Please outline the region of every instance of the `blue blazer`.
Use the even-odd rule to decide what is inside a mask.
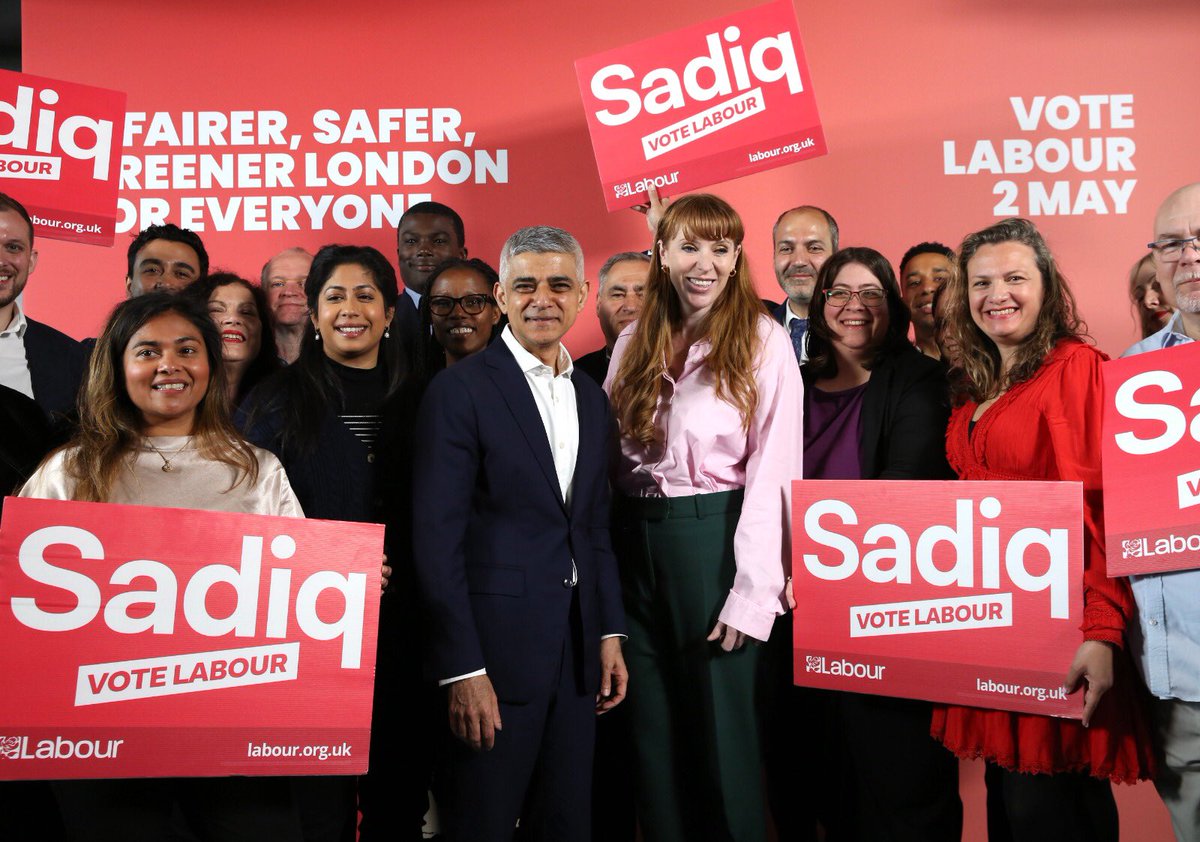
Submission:
[[[615,438],[606,397],[596,384],[581,374],[573,375],[579,418],[579,447],[569,506],[562,498],[546,432],[526,378],[503,340],[439,373],[431,382],[418,413],[414,474],[414,559],[429,619],[429,647],[434,677],[441,680],[485,669],[501,702],[524,703],[550,692],[558,679],[564,643],[570,644],[573,632],[582,634],[585,688],[594,693],[600,685],[599,645],[601,636],[626,632],[617,569],[610,542],[608,469]],[[580,610],[574,615],[570,605],[577,590]],[[572,559],[579,574],[572,589]]]

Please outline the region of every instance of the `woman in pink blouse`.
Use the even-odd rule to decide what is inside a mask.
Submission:
[[[744,646],[747,637],[764,642],[785,606],[789,483],[801,476],[802,388],[789,335],[765,314],[751,281],[742,249],[743,225],[735,211],[719,197],[695,194],[675,201],[658,222],[642,317],[622,333],[614,348],[607,387],[621,431],[614,538],[621,569],[630,633],[625,652],[631,678],[628,698],[636,755],[635,781],[643,836],[661,842],[704,839],[765,840],[760,748],[754,692],[758,646]]]

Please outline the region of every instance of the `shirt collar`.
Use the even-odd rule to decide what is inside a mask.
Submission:
[[[511,325],[506,325],[502,333],[502,339],[510,350],[522,371],[527,374],[532,371],[539,368],[550,368],[520,344],[511,330]],[[559,366],[561,370],[558,376],[570,377],[573,372],[573,361],[564,346],[560,342],[559,347]]]
[[[798,320],[807,324],[809,318],[796,315],[791,309],[790,302],[785,300],[784,306],[785,308],[785,317],[784,326],[790,329],[791,322]]]
[[[406,294],[410,297],[414,305],[419,309],[421,299],[422,295],[409,287],[405,287],[404,292]]]
[[[18,303],[13,301],[13,317],[8,326],[0,329],[0,335],[9,336],[14,334],[19,338],[23,338],[25,332],[27,327],[27,321]]]

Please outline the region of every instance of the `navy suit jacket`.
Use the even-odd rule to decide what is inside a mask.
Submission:
[[[439,373],[430,384],[419,411],[416,436],[414,482],[414,558],[430,622],[429,645],[435,679],[442,680],[485,669],[501,702],[523,703],[549,693],[557,684],[564,646],[582,637],[585,691],[596,692],[600,677],[600,636],[625,632],[619,581],[609,536],[609,447],[614,441],[606,396],[587,376],[573,375],[579,418],[579,446],[569,506],[563,501],[546,432],[528,382],[505,342],[501,341]],[[577,585],[570,588],[573,559],[578,572]],[[580,611],[572,612],[571,601],[577,589]]]
[[[27,325],[23,339],[35,400],[47,415],[69,415],[75,409],[76,399],[87,363],[88,353],[81,343],[53,328],[26,317]]]

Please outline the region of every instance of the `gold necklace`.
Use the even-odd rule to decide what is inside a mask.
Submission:
[[[158,454],[163,463],[161,470],[168,473],[177,470],[171,464],[171,460],[177,457],[183,452],[189,448],[191,444],[190,440],[171,455],[171,459],[168,459],[164,453],[151,441],[149,437],[146,437],[146,442],[153,451]]]

